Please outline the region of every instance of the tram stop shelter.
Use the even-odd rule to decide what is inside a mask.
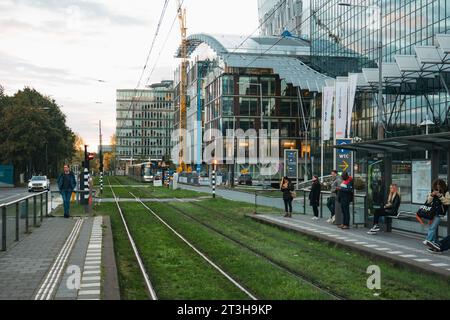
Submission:
[[[395,182],[399,187],[402,199],[399,216],[393,219],[388,219],[387,232],[396,229],[402,232],[411,232],[419,234],[425,233],[427,227],[419,224],[415,218],[415,213],[419,207],[423,205],[431,188],[432,181],[439,178],[445,180],[448,184],[450,180],[450,132],[425,135],[406,136],[334,146],[339,149],[350,150],[356,153],[357,163],[360,168],[359,173],[365,184],[366,198],[364,212],[365,227],[371,227],[371,216],[376,208],[380,208],[386,203],[390,185]],[[439,235],[443,237],[450,234],[450,224],[447,217],[441,222]]]

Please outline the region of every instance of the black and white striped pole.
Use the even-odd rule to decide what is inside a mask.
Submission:
[[[213,167],[212,182],[213,198],[216,198],[216,165],[217,161],[215,159],[213,162]]]

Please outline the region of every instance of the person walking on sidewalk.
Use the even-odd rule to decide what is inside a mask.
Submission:
[[[310,205],[312,206],[314,214],[313,220],[318,220],[319,218],[319,210],[321,191],[321,185],[317,176],[313,176],[313,182],[310,193],[309,194]]]
[[[370,235],[376,235],[381,229],[379,223],[380,217],[398,216],[398,212],[401,202],[401,197],[396,184],[392,184],[390,187],[390,192],[388,197],[387,204],[382,208],[376,210],[374,214],[374,224],[372,228],[368,233]]]
[[[350,228],[350,203],[353,202],[354,192],[353,183],[353,179],[347,172],[343,172],[342,177],[343,181],[339,187],[337,188],[339,201],[341,203],[341,207],[343,216],[343,224],[338,226],[340,228],[346,230]]]
[[[64,167],[64,172],[58,177],[57,182],[59,190],[63,200],[64,208],[64,218],[70,218],[70,206],[71,196],[76,187],[76,181],[74,173],[70,170],[69,165],[65,164]]]
[[[283,199],[285,207],[285,211],[286,213],[284,217],[288,217],[292,218],[292,213],[293,209],[292,208],[292,204],[294,197],[294,186],[288,177],[287,176],[282,179],[280,186],[280,190],[282,191],[283,195]]]
[[[333,170],[331,173],[332,178],[331,187],[331,195],[328,199],[327,202],[327,206],[331,214],[331,217],[326,221],[329,223],[334,224],[335,222],[336,205],[337,189],[340,185],[342,183],[342,179],[340,175],[338,174],[337,170]]]

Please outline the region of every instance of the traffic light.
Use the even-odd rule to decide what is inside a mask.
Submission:
[[[95,154],[93,153],[89,153],[88,156],[88,160],[90,161],[94,159],[95,158]]]

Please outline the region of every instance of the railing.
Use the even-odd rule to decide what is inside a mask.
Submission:
[[[5,251],[9,245],[20,240],[20,234],[26,234],[30,233],[30,210],[32,213],[32,225],[35,229],[40,226],[43,220],[45,210],[45,216],[48,216],[48,211],[49,191],[38,193],[26,196],[8,203],[0,204],[1,220],[1,246],[0,251]],[[10,227],[11,224],[14,227]],[[39,210],[39,216],[38,213],[38,208]]]
[[[282,194],[280,190],[254,190],[255,202],[255,214],[262,213],[258,211],[258,207],[264,206],[271,207],[276,207],[281,210],[284,210],[284,204],[282,200]],[[351,205],[351,224],[357,227],[362,226],[366,226],[368,220],[367,197],[365,194],[355,194],[354,201]],[[309,195],[310,189],[302,189],[297,191],[297,196],[293,202],[293,213],[311,216],[315,215],[312,208],[309,204]],[[331,214],[326,206],[328,199],[331,195],[331,191],[321,191],[319,210],[319,214],[320,218],[323,218],[325,214]],[[265,200],[261,200],[262,197]]]

